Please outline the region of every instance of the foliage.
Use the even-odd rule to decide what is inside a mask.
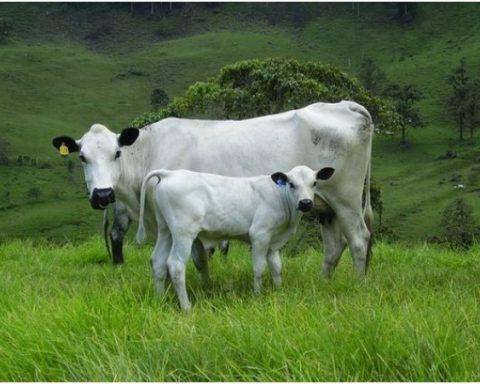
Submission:
[[[454,201],[446,207],[443,213],[441,225],[443,230],[445,239],[451,248],[458,249],[469,249],[473,244],[477,230],[473,217],[473,208],[462,199],[460,198]]]
[[[406,144],[406,131],[407,127],[421,127],[426,125],[421,116],[418,108],[415,104],[424,97],[415,85],[411,84],[403,85],[395,84],[391,84],[386,89],[385,93],[392,98],[394,105],[399,117],[398,121],[401,131],[401,144]]]
[[[8,42],[13,36],[13,27],[11,23],[8,19],[2,18],[0,16],[0,44]]]
[[[449,108],[456,120],[459,134],[459,140],[464,141],[464,131],[467,124],[470,125],[470,135],[473,139],[473,133],[476,122],[476,110],[480,101],[478,93],[479,80],[472,80],[467,73],[466,59],[464,56],[460,61],[460,65],[454,68],[448,78],[448,82],[452,87],[452,92],[449,101]]]
[[[150,103],[153,109],[155,110],[161,107],[165,106],[169,103],[170,99],[168,95],[164,90],[160,88],[157,88],[152,91],[150,98]]]
[[[365,58],[361,63],[358,77],[366,89],[371,92],[380,95],[383,89],[383,84],[385,80],[385,74],[382,70],[374,60],[370,58]]]
[[[181,117],[204,117],[222,119],[241,119],[299,108],[314,102],[336,102],[346,99],[353,100],[363,105],[370,111],[377,127],[392,126],[396,123],[396,114],[387,104],[364,89],[355,81],[349,78],[336,67],[312,62],[304,62],[288,59],[273,58],[275,59],[241,61],[235,64],[223,67],[218,75],[205,82],[199,82],[188,88],[184,96],[175,98],[164,108],[158,112],[148,113],[134,120],[133,126],[140,127],[170,116]]]

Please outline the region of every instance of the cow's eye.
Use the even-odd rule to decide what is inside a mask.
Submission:
[[[295,189],[295,185],[293,183],[289,182],[289,186],[291,189]]]
[[[82,155],[78,156],[80,157],[80,159],[83,163],[87,163],[86,158]]]
[[[122,151],[118,150],[115,155],[115,160],[119,158],[121,156],[121,152]]]
[[[313,186],[314,188],[317,184],[316,180],[313,184]]]

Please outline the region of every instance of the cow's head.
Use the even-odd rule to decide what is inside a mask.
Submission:
[[[326,167],[316,172],[305,166],[297,166],[287,173],[277,172],[271,175],[272,180],[279,186],[283,188],[287,188],[289,193],[290,198],[294,203],[297,209],[303,212],[307,212],[313,208],[314,192],[317,186],[317,183],[328,180],[331,178],[335,171],[332,167]]]
[[[57,148],[62,156],[66,156],[73,152],[79,152],[79,156],[81,160],[84,171],[85,180],[89,193],[89,197],[91,204],[94,209],[105,209],[109,203],[113,203],[115,200],[114,190],[120,178],[121,172],[120,164],[121,148],[133,144],[139,135],[139,130],[134,128],[126,128],[119,134],[113,133],[104,126],[99,124],[94,124],[90,129],[80,140],[75,140],[67,136],[62,136],[54,138],[52,142],[53,146]]]

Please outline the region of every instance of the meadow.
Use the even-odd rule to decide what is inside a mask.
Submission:
[[[406,246],[377,243],[371,268],[365,281],[354,278],[350,256],[345,254],[332,280],[327,282],[319,278],[323,252],[311,247],[294,256],[287,254],[284,258],[283,287],[275,291],[267,278],[263,294],[253,294],[251,264],[247,246],[235,243],[227,259],[217,253],[211,260],[212,285],[204,287],[190,262],[186,281],[195,307],[189,315],[180,311],[171,286],[163,298],[154,295],[149,262],[150,248],[127,244],[127,264],[114,268],[106,257],[101,239],[94,237],[79,245],[56,246],[28,241],[11,241],[0,245],[0,308],[0,381],[480,381],[480,330],[479,245],[464,254],[425,245]]]

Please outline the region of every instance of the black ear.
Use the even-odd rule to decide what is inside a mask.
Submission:
[[[68,153],[77,152],[81,149],[80,148],[77,143],[73,138],[66,136],[59,136],[61,137],[57,137],[52,140],[52,145],[64,156],[68,155]],[[69,151],[64,150],[65,146],[68,150]]]
[[[135,142],[139,135],[139,129],[135,128],[125,128],[121,133],[118,139],[118,142],[120,147],[124,146],[128,146],[133,144]]]
[[[276,183],[274,184],[276,184],[280,186],[284,186],[287,184],[288,180],[288,176],[285,174],[281,172],[277,172],[271,175],[272,180]]]
[[[333,175],[335,171],[333,168],[329,167],[325,167],[318,171],[316,177],[317,180],[328,180]]]

